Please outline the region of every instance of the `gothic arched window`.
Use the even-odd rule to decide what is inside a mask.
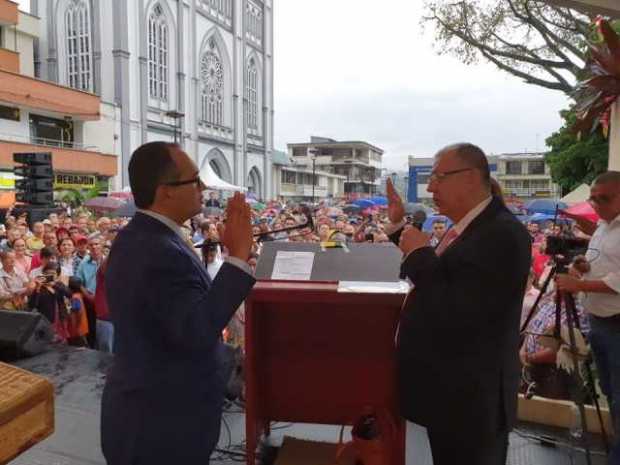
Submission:
[[[92,73],[91,41],[90,32],[90,20],[88,7],[86,2],[82,0],[71,0],[67,9],[65,17],[66,24],[68,85],[73,88],[87,91],[91,89]]]
[[[251,129],[258,129],[258,75],[256,65],[254,58],[250,58],[247,69],[247,88],[248,110],[247,114],[248,122],[248,127]]]
[[[212,37],[208,43],[207,49],[202,55],[200,62],[200,72],[202,107],[202,120],[208,123],[222,126],[224,118],[224,101],[223,97],[224,77],[222,62],[214,40]]]
[[[148,52],[149,74],[149,93],[151,98],[166,102],[168,98],[168,80],[169,54],[168,25],[161,4],[156,4],[149,17],[148,24]]]

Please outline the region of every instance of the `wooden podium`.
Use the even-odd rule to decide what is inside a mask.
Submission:
[[[339,293],[337,281],[319,281],[323,276],[346,275],[348,280],[369,281],[397,281],[401,253],[394,246],[363,244],[362,248],[352,247],[350,252],[330,249],[322,252],[316,244],[267,243],[256,272],[259,279],[246,303],[246,419],[247,465],[255,465],[257,444],[262,434],[268,435],[270,422],[277,421],[344,425],[350,425],[369,408],[376,410],[384,409],[391,413],[397,429],[391,448],[394,452],[393,465],[405,465],[405,423],[399,415],[397,397],[396,356],[394,337],[404,294],[382,293]],[[268,278],[277,250],[315,251],[315,259],[311,281],[273,281]],[[363,269],[358,265],[365,262]]]

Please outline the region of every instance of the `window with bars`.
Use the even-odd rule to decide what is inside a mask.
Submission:
[[[262,29],[263,15],[262,8],[256,4],[248,0],[246,4],[246,37],[260,46],[262,43]]]
[[[161,4],[156,4],[149,17],[148,24],[148,60],[149,82],[149,93],[151,98],[164,102],[168,101],[169,40],[168,33],[169,29]]]
[[[545,174],[545,164],[544,160],[529,160],[528,163],[528,173],[530,174],[537,175],[541,175]]]
[[[90,17],[87,3],[82,0],[72,0],[67,9],[65,18],[66,22],[67,58],[68,85],[73,88],[86,91],[91,90],[92,72],[91,40],[90,33]]]
[[[200,62],[201,95],[202,99],[202,121],[215,125],[223,126],[224,122],[224,100],[223,96],[224,84],[224,75],[221,57],[213,38],[208,41],[207,49],[202,55]]]
[[[224,17],[228,19],[232,18],[232,0],[200,0],[201,6],[209,13],[214,16],[220,16]]]
[[[248,105],[247,118],[248,128],[256,130],[258,129],[258,76],[256,64],[253,57],[249,61],[247,69],[247,95]]]

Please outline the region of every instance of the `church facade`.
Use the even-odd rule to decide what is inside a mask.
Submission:
[[[92,137],[113,137],[119,148],[117,188],[128,186],[127,168],[132,151],[143,143],[157,140],[178,141],[202,171],[207,163],[226,182],[247,187],[260,198],[270,198],[273,142],[273,43],[272,0],[31,0],[31,12],[43,20],[35,56],[36,74],[42,78],[70,87],[99,95],[103,105],[113,106],[116,111],[103,111],[111,121],[112,133],[92,131]]]

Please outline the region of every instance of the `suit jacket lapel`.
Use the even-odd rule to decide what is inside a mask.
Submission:
[[[497,214],[497,212],[503,208],[501,201],[497,197],[493,196],[493,198],[489,205],[469,224],[463,233],[458,236],[452,242],[445,250],[442,255],[444,255],[455,248],[457,246],[471,234],[479,225],[484,223]]]
[[[206,266],[202,262],[194,251],[190,248],[189,244],[185,243],[179,236],[179,235],[162,222],[148,215],[137,212],[132,221],[144,226],[144,227],[153,231],[153,233],[162,234],[167,236],[181,248],[183,252],[189,255],[198,270],[200,275],[209,287],[212,282],[206,270]]]
[[[207,272],[206,266],[202,262],[194,251],[189,248],[191,247],[176,234],[174,234],[174,239],[180,246],[190,257],[199,271],[199,273],[209,286],[213,283]]]

